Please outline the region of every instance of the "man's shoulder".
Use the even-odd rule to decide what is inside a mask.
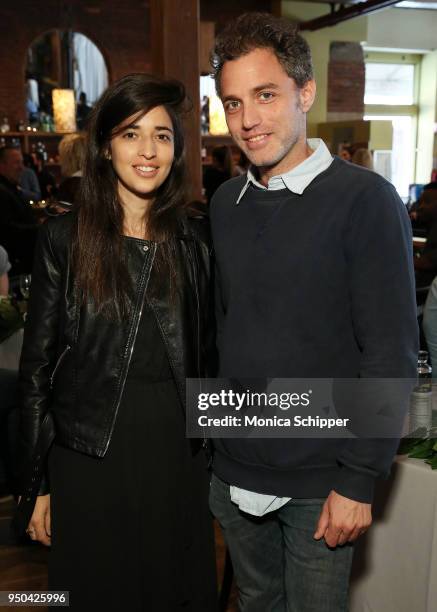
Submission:
[[[353,189],[360,190],[370,190],[384,188],[394,189],[393,185],[381,175],[376,172],[350,162],[343,160],[338,157],[334,157],[334,168],[333,179],[338,183],[345,183]]]

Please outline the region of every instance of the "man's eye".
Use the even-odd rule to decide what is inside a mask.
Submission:
[[[274,94],[270,92],[261,92],[259,95],[259,96],[262,101],[269,101],[274,98]]]
[[[230,112],[237,110],[239,107],[239,101],[235,101],[228,101],[225,106],[226,111],[232,111]]]

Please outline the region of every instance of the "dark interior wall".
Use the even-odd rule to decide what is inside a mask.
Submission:
[[[232,20],[242,13],[255,11],[268,12],[275,14],[280,14],[281,10],[281,2],[273,0],[200,0],[200,20],[205,21],[216,22],[216,32],[220,31],[227,22]]]
[[[87,36],[96,44],[105,58],[111,82],[130,72],[150,70],[149,3],[144,0],[3,0],[0,4],[0,39],[1,43],[0,66],[0,114],[8,116],[12,128],[21,119],[25,117],[25,96],[24,83],[27,49],[38,36],[49,30],[59,28],[70,28]]]

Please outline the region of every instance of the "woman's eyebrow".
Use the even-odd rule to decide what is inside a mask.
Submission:
[[[167,126],[161,126],[157,125],[159,126],[155,126],[155,129],[160,131],[165,130],[173,134],[173,130]]]

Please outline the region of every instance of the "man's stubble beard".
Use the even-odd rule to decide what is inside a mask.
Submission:
[[[260,169],[267,170],[276,166],[282,162],[299,141],[301,134],[292,132],[286,142],[282,142],[277,145],[279,149],[275,154],[271,153],[270,155],[266,154],[266,158],[261,156],[257,159],[256,153],[251,156],[251,152],[239,147],[246,155],[252,165]]]

